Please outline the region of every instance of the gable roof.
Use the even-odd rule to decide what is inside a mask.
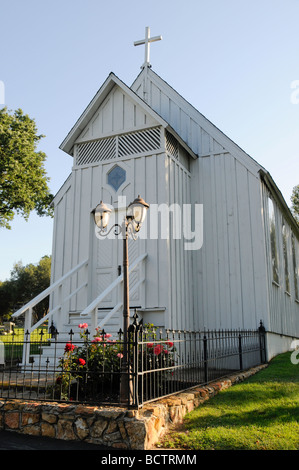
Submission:
[[[229,152],[259,179],[263,180],[271,191],[276,194],[277,198],[294,230],[298,237],[299,231],[298,226],[279,189],[272,178],[269,172],[227,136],[149,67],[144,67],[129,89],[112,71],[65,138],[59,148],[72,156],[74,144],[84,130],[96,111],[104,101],[115,86],[119,86],[134,101],[140,106],[160,125],[170,132],[194,159],[204,156],[202,147],[200,148],[194,134],[205,133],[216,149],[216,153],[210,147],[206,154],[217,154]],[[175,119],[171,114],[171,103],[188,121],[189,127],[183,119]],[[146,91],[150,90],[150,96],[147,96],[147,102],[142,98],[145,80],[147,82]],[[162,94],[156,100],[153,95],[155,88]],[[69,182],[68,178],[65,183]]]
[[[61,144],[59,148],[72,156],[74,144],[86,127],[96,112],[112,90],[116,85],[120,88],[149,115],[156,121],[157,125],[161,125],[173,135],[194,159],[197,157],[189,146],[181,138],[169,124],[157,113],[139,96],[119,79],[113,72],[111,72],[92,100],[81,115]]]
[[[230,153],[258,178],[264,182],[279,204],[284,215],[285,215],[297,237],[299,237],[299,227],[281,192],[269,172],[249,155],[212,123],[192,105],[150,68],[143,69],[133,83],[131,87],[137,93],[143,93],[143,88],[144,80],[151,81],[147,85],[147,90],[151,90],[151,94],[148,98],[151,106],[163,119],[167,120],[177,133],[182,136],[184,133],[181,127],[186,126],[181,120],[175,120],[175,116],[171,117],[171,102],[174,102],[180,112],[187,116],[189,128],[193,126],[198,135],[202,130],[220,146],[218,151],[214,153],[225,153],[225,150]],[[193,139],[192,132],[189,131],[186,135],[186,142],[199,157],[204,156],[199,150],[197,141]],[[206,153],[212,155],[214,152],[210,149]],[[160,94],[159,98],[156,94]],[[164,107],[162,104],[164,99]]]
[[[139,95],[143,93],[143,82],[147,80],[147,89],[151,91],[148,100],[149,104],[157,114],[167,121],[193,151],[199,156],[205,156],[209,154],[225,152],[226,151],[230,153],[242,163],[250,171],[258,177],[258,173],[263,167],[211,122],[164,80],[150,68],[142,70],[131,86],[131,89],[135,91]],[[201,145],[200,139],[203,134],[206,134],[207,145]],[[218,150],[214,153],[213,144]],[[209,144],[212,138],[214,143]]]

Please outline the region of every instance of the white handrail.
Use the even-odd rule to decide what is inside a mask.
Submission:
[[[95,299],[80,313],[80,316],[86,316],[90,314],[95,308],[97,308],[100,303],[116,286],[122,282],[123,278],[123,274],[119,276]],[[147,253],[144,254],[139,256],[129,267],[129,272],[136,268],[136,267],[141,261],[147,257]]]
[[[102,329],[103,327],[112,316],[123,306],[123,302],[119,302],[111,311],[109,311],[107,315],[101,320],[97,326]],[[130,294],[134,293],[137,289],[145,280],[145,278],[143,278],[137,282],[130,290]]]
[[[16,312],[11,316],[15,318],[19,316],[27,310],[34,307],[36,305],[50,294],[57,287],[69,277],[77,272],[77,271],[88,263],[88,259],[83,262],[79,264],[59,279],[38,295],[23,306]]]
[[[27,330],[31,333],[41,325],[51,316],[57,311],[61,308],[61,305],[57,305],[55,308],[50,311],[36,323],[33,326],[29,327],[29,324]],[[79,292],[82,288],[87,286],[87,283],[85,283],[81,285],[74,291],[64,299],[65,302],[69,300],[70,300],[71,297]]]
[[[80,269],[88,264],[88,259],[80,263],[64,275],[42,292],[22,307],[16,312],[11,317],[17,317],[25,312],[24,336],[23,353],[22,364],[28,364],[29,362],[30,348],[28,348],[25,339],[27,332],[31,333],[49,318],[54,312],[58,310],[62,307],[62,303],[70,298],[81,289],[86,286],[86,283],[80,286],[65,299],[60,305],[56,306],[53,310],[49,311],[46,315],[32,326],[31,324],[32,318],[32,313],[33,307],[45,298],[59,286],[67,279],[74,274]]]
[[[36,323],[31,327],[27,328],[26,331],[28,330],[29,333],[31,333],[47,320],[49,317],[51,315],[57,310],[61,307],[59,306],[57,306],[54,310],[50,311]]]
[[[123,306],[123,302],[119,302],[112,310],[108,312],[108,314],[97,324],[98,328],[102,329],[103,327],[112,316]]]

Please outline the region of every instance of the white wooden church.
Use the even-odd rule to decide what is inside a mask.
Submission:
[[[268,357],[288,349],[293,338],[299,338],[299,230],[281,193],[268,172],[224,134],[157,74],[153,71],[149,62],[149,43],[160,38],[149,38],[149,29],[146,29],[145,50],[145,61],[139,74],[130,87],[111,72],[59,147],[73,158],[73,170],[53,200],[55,211],[52,260],[51,319],[60,331],[86,321],[90,327],[103,326],[107,332],[118,330],[122,326],[123,288],[122,257],[122,240],[117,237],[97,237],[93,210],[102,201],[113,210],[115,219],[122,217],[123,209],[139,195],[149,204],[146,219],[136,240],[129,239],[130,287],[131,315],[136,307],[139,317],[158,326],[186,330],[258,328],[261,319],[267,331]],[[188,234],[173,222],[173,208],[190,208],[192,222]],[[159,218],[158,236],[153,236],[153,214]],[[166,217],[169,222],[167,236],[161,236],[161,226]]]

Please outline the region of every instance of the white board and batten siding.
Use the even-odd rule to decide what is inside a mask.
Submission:
[[[284,211],[265,183],[262,183],[264,216],[264,223],[265,239],[267,254],[267,286],[269,294],[269,331],[291,337],[299,337],[299,245],[298,236],[296,236],[294,227],[290,223]],[[273,259],[271,245],[269,208],[269,204],[272,204],[275,218],[275,233],[277,264],[277,278],[273,274]],[[285,227],[285,242],[286,251],[284,250],[283,237],[283,224]],[[289,280],[287,285],[286,281],[286,276]]]
[[[79,311],[117,277],[117,267],[122,264],[122,247],[121,240],[97,240],[90,210],[102,199],[113,205],[114,200],[118,195],[127,196],[127,201],[131,202],[134,194],[140,194],[152,204],[158,204],[162,201],[181,204],[190,201],[190,174],[179,162],[165,154],[144,156],[125,159],[118,163],[130,169],[130,179],[124,189],[115,194],[107,186],[105,177],[111,166],[109,162],[73,170],[73,187],[57,203],[55,211],[58,224],[54,233],[55,247],[55,272],[53,272],[53,282],[83,259],[89,258],[89,279],[94,279],[85,294],[75,295],[70,305],[70,311]],[[135,293],[131,299],[131,305],[142,305],[145,321],[155,321],[158,326],[181,327],[187,325],[192,314],[192,302],[190,290],[193,283],[187,278],[190,274],[190,253],[184,251],[183,240],[148,239],[142,236],[136,241],[129,241],[129,254],[131,262],[144,252],[148,254],[145,266],[146,287],[143,295]],[[82,275],[88,275],[83,269],[82,274],[75,276],[69,289],[75,289],[83,282]],[[109,297],[102,307],[112,308],[117,299]],[[131,274],[131,285],[138,281],[142,268],[137,272]],[[75,205],[65,218],[66,205],[70,203],[72,197]],[[150,219],[141,230],[147,230],[150,234]],[[166,182],[169,178],[169,190],[166,189]],[[164,320],[164,312],[169,316]],[[107,253],[112,254],[107,259]]]
[[[88,269],[82,270],[63,287],[69,293],[83,283],[88,281],[88,286],[84,289],[69,302],[69,310],[79,312],[113,281],[118,276],[118,266],[122,264],[122,245],[120,240],[98,240],[95,234],[91,211],[102,200],[114,206],[119,196],[125,196],[128,205],[139,193],[149,204],[172,203],[182,204],[190,202],[190,185],[189,158],[184,150],[180,149],[175,156],[165,150],[166,137],[164,129],[120,88],[115,86],[98,108],[80,134],[73,146],[74,164],[69,186],[64,186],[55,199],[55,213],[54,246],[55,258],[52,276],[54,281],[85,258],[89,259]],[[191,255],[183,250],[183,240],[150,239],[142,236],[138,241],[129,241],[129,254],[131,264],[141,253],[147,253],[145,267],[140,267],[130,275],[130,284],[134,286],[143,273],[146,281],[132,296],[131,305],[141,305],[145,321],[155,321],[155,325],[175,328],[192,327],[191,321],[193,308],[191,290],[190,269]],[[126,181],[115,191],[107,182],[107,176],[116,164],[126,171]],[[117,302],[117,292],[106,299],[101,307],[111,309]],[[142,230],[150,231],[149,215]],[[158,134],[160,142],[153,151]],[[54,307],[58,299],[54,298],[52,302]],[[149,150],[145,148],[147,144],[153,148]]]
[[[87,188],[90,188],[90,175],[87,171],[80,173],[73,171],[68,180],[69,185],[63,185],[60,191],[54,200],[54,220],[52,266],[52,282],[55,282],[84,260],[88,259],[89,253],[89,238],[90,208],[88,198],[82,197],[82,194],[87,194]],[[87,283],[88,266],[84,266],[76,273],[65,281],[61,287],[55,291],[51,298],[51,307],[52,309],[61,303],[61,300],[67,297],[79,287]],[[57,314],[55,316],[56,320],[55,324],[61,327],[68,323],[68,313],[73,310],[76,311],[82,309],[86,306],[88,290],[87,285],[63,304],[63,315],[65,318],[57,320],[59,318]]]
[[[226,153],[203,158],[199,160],[199,191],[198,200],[202,201],[204,208],[203,229],[204,227],[203,245],[200,251],[195,255],[202,274],[198,286],[197,304],[200,317],[201,327],[212,328],[257,328],[261,319],[266,323],[268,314],[266,287],[265,253],[262,226],[262,215],[260,205],[260,181],[230,154]]]
[[[114,135],[124,132],[128,132],[151,127],[157,125],[157,121],[154,120],[150,114],[145,111],[129,96],[118,86],[115,84],[112,90],[94,113],[90,121],[82,131],[76,142],[79,143]]]
[[[175,238],[174,227],[170,222],[169,240],[166,240],[168,252],[169,290],[169,306],[166,319],[166,327],[171,328],[192,330],[194,327],[193,291],[192,266],[192,256],[191,251],[185,250],[185,240],[183,236],[179,238]],[[165,156],[165,163],[166,171],[165,175],[166,197],[164,200],[170,208],[177,204],[181,209],[184,204],[190,204],[191,200],[191,174],[178,160],[169,155]]]
[[[233,143],[226,138],[223,134],[152,71],[148,71],[148,104],[168,122],[200,158],[190,162],[191,184],[191,199],[193,203],[203,204],[203,247],[197,252],[192,252],[193,265],[192,278],[193,286],[194,328],[257,328],[261,319],[267,323],[268,311],[267,297],[265,293],[266,286],[265,251],[262,219],[260,181],[258,173],[260,166]],[[142,97],[143,89],[143,82],[139,76],[132,87]]]

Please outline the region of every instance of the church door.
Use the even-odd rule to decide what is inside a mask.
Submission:
[[[93,295],[94,298],[103,293],[118,276],[120,272],[122,240],[120,239],[112,239],[104,238],[96,240],[96,264],[95,268],[96,274],[96,281],[94,284],[95,291]],[[111,309],[120,301],[118,298],[120,291],[120,287],[115,287],[104,299],[99,307]]]
[[[97,281],[92,284],[94,286],[92,295],[93,299],[102,293],[123,272],[123,238],[113,240],[106,238],[95,241],[96,246],[95,248],[96,256],[94,260],[94,270]],[[142,264],[131,271],[129,278],[130,282],[130,294],[131,306],[141,306],[141,287],[136,287],[140,280],[142,275]],[[110,309],[115,307],[115,305],[122,301],[122,282],[119,286],[114,288],[105,298],[101,303],[100,308],[105,309]],[[136,240],[128,239],[128,250],[130,267],[141,254],[141,245],[140,240]]]

